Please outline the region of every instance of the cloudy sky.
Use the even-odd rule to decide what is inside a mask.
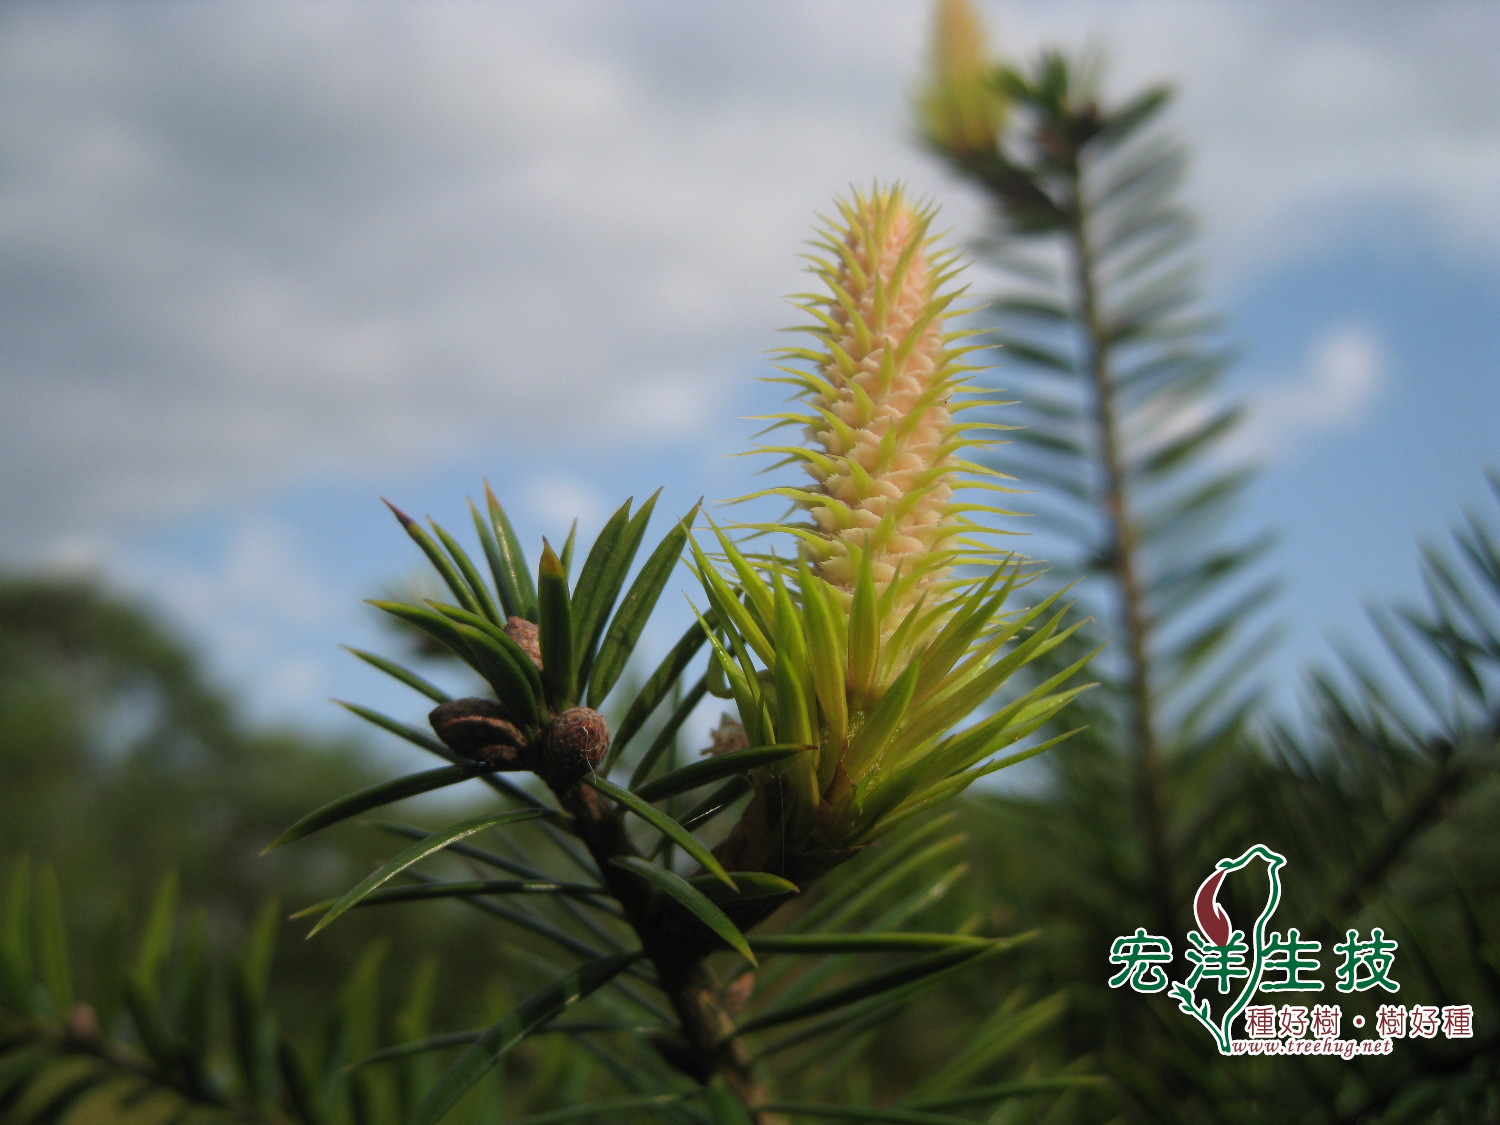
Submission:
[[[919,2],[648,3],[8,3],[0,12],[0,565],[90,572],[163,608],[261,717],[338,726],[328,695],[383,700],[378,680],[335,646],[388,644],[361,603],[418,572],[417,559],[376,498],[462,526],[465,499],[491,480],[529,538],[595,526],[618,501],[665,484],[664,511],[748,490],[743,415],[775,409],[776,391],[753,382],[789,313],[778,297],[801,287],[796,257],[814,214],[847,185],[899,177],[937,201],[958,235],[978,229],[978,201],[914,149],[908,98],[925,58],[927,9]],[[1194,152],[1189,201],[1202,218],[1208,305],[1222,311],[1242,357],[1229,388],[1254,407],[1238,449],[1264,464],[1244,522],[1281,530],[1282,613],[1293,623],[1274,668],[1287,684],[1331,633],[1362,639],[1360,602],[1416,590],[1414,537],[1436,535],[1483,492],[1481,468],[1500,461],[1500,8],[1486,2],[1221,4],[1209,0],[1024,0],[984,6],[996,47],[1018,55],[1048,44],[1104,47],[1113,91],[1170,78],[1181,90],[1171,123]]]

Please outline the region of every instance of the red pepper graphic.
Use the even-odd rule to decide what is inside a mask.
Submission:
[[[1213,945],[1226,946],[1231,938],[1232,926],[1229,916],[1216,900],[1218,888],[1228,871],[1219,868],[1207,877],[1196,892],[1194,903],[1194,910],[1199,928]]]

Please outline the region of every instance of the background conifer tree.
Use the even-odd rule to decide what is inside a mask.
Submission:
[[[1262,1060],[1248,1074],[1222,1062],[1173,1004],[1105,987],[1110,940],[1141,925],[1173,939],[1180,958],[1194,888],[1219,859],[1260,841],[1287,854],[1285,915],[1313,921],[1327,951],[1347,926],[1406,925],[1413,967],[1424,965],[1435,994],[1495,1010],[1484,950],[1499,930],[1477,889],[1493,886],[1496,864],[1434,864],[1433,848],[1466,852],[1478,816],[1493,808],[1496,718],[1495,538],[1473,518],[1450,556],[1428,552],[1429,607],[1380,616],[1397,667],[1412,674],[1416,692],[1389,684],[1392,663],[1314,676],[1313,715],[1272,722],[1258,694],[1255,666],[1270,642],[1264,557],[1270,537],[1233,534],[1234,500],[1248,478],[1221,452],[1242,411],[1223,399],[1220,378],[1228,357],[1193,290],[1192,223],[1176,196],[1185,161],[1158,123],[1171,91],[1160,85],[1117,100],[1103,93],[1099,61],[1050,50],[1022,66],[986,60],[976,13],[965,0],[940,3],[935,64],[918,104],[926,145],[988,201],[990,225],[976,245],[1002,280],[990,306],[1000,381],[1018,401],[998,417],[1021,427],[995,464],[1041,484],[1030,501],[1056,584],[1077,583],[1109,648],[1091,669],[1102,685],[1080,702],[1090,727],[1052,756],[1043,794],[992,797],[980,830],[994,862],[989,888],[1019,914],[1047,919],[1047,937],[1006,972],[1014,989],[1065,988],[1071,1002],[1055,1042],[1059,1061],[1093,1051],[1133,1119],[1346,1120],[1347,1105],[1394,1120],[1429,1120],[1493,1098],[1495,1075],[1482,1040],[1420,1045],[1395,1062],[1354,1063],[1335,1074],[1309,1060]],[[1466,1073],[1470,1083],[1444,1083],[1448,1072]]]

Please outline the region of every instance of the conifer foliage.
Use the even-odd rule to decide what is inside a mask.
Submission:
[[[933,70],[918,104],[927,146],[990,205],[981,255],[1003,279],[990,308],[999,379],[1017,397],[1015,445],[991,463],[1041,485],[1030,497],[1058,584],[1073,582],[1095,617],[1089,641],[1109,644],[1090,672],[1102,682],[1073,712],[1089,726],[1053,756],[1050,789],[1039,797],[991,797],[981,824],[997,862],[991,890],[1025,916],[1047,919],[1047,938],[1005,973],[1011,987],[1063,987],[1071,1004],[1055,1044],[1059,1061],[1093,1050],[1132,1120],[1460,1120],[1496,1093],[1491,1042],[1424,1043],[1394,1060],[1354,1061],[1331,1073],[1308,1060],[1268,1059],[1247,1070],[1201,1050],[1190,1020],[1105,986],[1110,940],[1143,924],[1158,934],[1182,934],[1194,885],[1220,859],[1262,842],[1284,853],[1297,876],[1287,901],[1325,935],[1359,924],[1402,928],[1434,994],[1465,998],[1493,1014],[1495,994],[1484,951],[1500,923],[1476,887],[1494,887],[1494,861],[1447,866],[1433,852],[1470,856],[1477,817],[1494,804],[1497,555],[1492,524],[1472,518],[1451,552],[1428,552],[1430,607],[1379,616],[1393,660],[1313,676],[1315,710],[1307,720],[1273,720],[1256,694],[1255,665],[1271,634],[1263,613],[1274,587],[1262,574],[1269,538],[1231,535],[1235,496],[1248,478],[1223,451],[1242,412],[1224,400],[1219,380],[1227,358],[1192,286],[1192,222],[1175,195],[1185,162],[1158,122],[1171,94],[1163,85],[1114,101],[1104,94],[1098,60],[1052,50],[1023,65],[984,59],[976,13],[966,0],[942,0]],[[1390,682],[1400,668],[1416,688]]]
[[[473,1109],[472,1095],[530,1037],[567,1029],[609,1076],[570,1105],[521,1121],[621,1118],[775,1124],[797,1117],[846,1117],[873,1092],[845,1087],[833,1101],[816,1100],[841,1076],[809,1066],[829,1041],[857,1051],[884,1022],[938,982],[1011,954],[1025,935],[986,932],[974,921],[928,933],[911,927],[952,886],[953,872],[930,869],[956,842],[918,817],[982,776],[1046,747],[1032,737],[1079,693],[1083,657],[1012,690],[1019,674],[1066,642],[1074,630],[1056,594],[1037,596],[1011,556],[984,543],[976,516],[1006,513],[960,500],[988,471],[959,457],[992,424],[959,420],[969,380],[945,285],[954,259],[928,236],[929,214],[891,188],[846,200],[814,272],[825,291],[805,302],[820,348],[792,353],[789,371],[809,445],[776,448],[813,478],[779,490],[807,520],[740,529],[795,543],[793,558],[753,553],[715,526],[708,552],[692,538],[692,512],[644,551],[656,498],[619,508],[578,562],[573,534],[531,563],[496,497],[472,509],[475,556],[445,529],[391,510],[447,589],[439,600],[372,603],[442,646],[489,690],[461,698],[376,653],[355,654],[422,697],[427,727],[351,704],[352,711],[445,764],[364,788],[307,813],[270,844],[279,849],[407,798],[462,786],[488,788],[488,806],[431,830],[388,822],[398,850],[341,895],[303,910],[314,937],[357,908],[433,909],[432,900],[459,900],[526,934],[544,950],[539,983],[490,1024],[371,1050],[372,1022],[337,1027],[308,1072],[290,1041],[257,1023],[238,1038],[279,1061],[281,1086],[269,1086],[258,1054],[221,1079],[207,1025],[207,969],[168,989],[153,975],[129,983],[128,1051],[100,1046],[65,1089],[83,1095],[131,1065],[189,1108],[290,1114],[293,1120],[432,1125]],[[962,1067],[880,1094],[898,1105],[857,1110],[867,1120],[962,1122],[1014,1098],[1055,1094],[1090,1080],[1066,1075],[1016,1085],[1003,1057],[1019,1010],[992,1019],[987,1043],[962,1054]],[[37,908],[44,941],[17,930],[10,965],[21,1033],[66,1046],[83,1041],[55,1022],[73,1020],[49,897],[31,905],[18,890],[18,918]],[[705,610],[645,679],[626,684],[625,671],[671,574],[686,553],[702,586]],[[683,760],[680,735],[695,706],[712,690],[735,707],[711,755]],[[395,1099],[385,1069],[451,1054],[427,1088]],[[161,921],[148,937],[152,974],[164,959]],[[817,905],[792,919],[779,910],[818,889]],[[352,1010],[370,1015],[369,985],[359,983]],[[32,988],[32,951],[50,990]],[[965,727],[965,719],[999,699],[1004,704]],[[18,1098],[44,1097],[23,1080]]]
[[[1093,65],[1054,51],[1023,67],[989,60],[970,4],[941,0],[936,67],[918,102],[927,145],[991,205],[984,253],[1004,281],[982,336],[958,324],[957,255],[931,237],[931,210],[890,186],[846,197],[820,233],[801,344],[781,352],[791,405],[769,418],[783,519],[728,527],[693,509],[649,535],[657,498],[622,504],[591,543],[526,550],[495,495],[471,507],[473,551],[445,528],[392,511],[443,587],[438,598],[371,603],[453,661],[465,695],[375,652],[353,654],[411,691],[408,712],[344,706],[425,760],[423,768],[331,795],[268,843],[287,856],[365,823],[386,846],[370,871],[291,917],[319,942],[338,942],[351,920],[462,909],[492,927],[496,972],[462,981],[479,1014],[470,1025],[434,1025],[436,962],[394,965],[379,944],[354,961],[325,1019],[285,1014],[272,972],[280,908],[265,906],[240,949],[226,955],[166,879],[140,924],[122,926],[87,966],[71,955],[67,891],[43,864],[15,863],[0,901],[0,1120],[27,1125],[242,1123],[246,1125],[411,1125],[630,1121],[725,1125],[834,1121],[950,1125],[1013,1121],[1466,1122],[1500,1114],[1500,871],[1490,836],[1500,798],[1500,538],[1493,515],[1476,515],[1424,562],[1427,602],[1377,616],[1392,659],[1314,674],[1310,715],[1272,719],[1258,702],[1252,670],[1266,642],[1263,540],[1228,535],[1230,504],[1246,478],[1222,452],[1240,412],[1220,397],[1224,352],[1199,308],[1187,260],[1192,226],[1174,197],[1182,156],[1159,132],[1165,87],[1112,102]],[[1349,924],[1396,937],[1410,994],[1472,1004],[1473,1037],[1409,1041],[1380,1060],[1223,1059],[1170,1003],[1106,987],[1110,939],[1140,926],[1180,934],[1194,883],[1220,859],[1258,842],[1288,857],[1286,911],[1326,947]],[[641,664],[640,640],[681,562],[689,572],[697,618],[652,667]],[[1057,745],[1045,788],[975,794],[972,782]],[[1019,402],[1003,409],[972,381],[978,359],[994,359]],[[710,695],[731,709],[702,753],[686,732]],[[393,817],[391,805],[441,792],[421,825]],[[1036,512],[1031,541],[1012,507]]]

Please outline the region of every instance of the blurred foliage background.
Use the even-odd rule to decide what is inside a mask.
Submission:
[[[868,1030],[841,1073],[843,1088],[880,1101],[983,1042],[984,1073],[1043,1091],[1008,1103],[984,1120],[1500,1122],[1500,779],[1500,523],[1493,508],[1464,518],[1451,541],[1426,548],[1423,596],[1376,612],[1389,649],[1308,673],[1306,711],[1273,715],[1256,694],[1255,670],[1275,621],[1259,539],[1240,543],[1223,530],[1245,473],[1220,453],[1239,413],[1218,396],[1225,356],[1192,288],[1192,224],[1174,198],[1182,151],[1156,129],[1165,88],[1107,98],[1090,61],[1054,54],[1011,69],[984,59],[960,5],[945,6],[947,44],[922,106],[933,154],[988,199],[992,227],[975,235],[979,253],[1002,280],[987,314],[1002,384],[1020,400],[996,420],[1023,425],[995,462],[1038,491],[1016,502],[1037,511],[1056,549],[1047,582],[1072,583],[1096,620],[1085,645],[1105,643],[1084,731],[1045,757],[1047,774],[1026,789],[971,793],[956,812],[968,843],[914,844],[908,880],[943,887],[926,909],[941,923],[982,916],[1001,931],[1040,929],[1039,940]],[[298,1048],[272,1060],[289,1092],[276,1120],[344,1120],[318,1089],[364,1039],[368,1048],[419,1032],[470,1028],[512,995],[543,939],[454,906],[357,912],[338,933],[307,943],[286,911],[342,891],[389,850],[372,831],[350,828],[261,859],[260,849],[311,806],[382,779],[365,747],[252,726],[205,678],[194,652],[149,612],[87,582],[10,574],[0,579],[0,869],[30,871],[5,900],[2,931],[54,997],[49,1016],[21,1018],[11,1000],[0,1005],[0,1120],[111,1120],[66,1073],[32,1084],[48,1059],[71,1053],[126,1067],[137,1064],[92,1047],[91,1021],[131,998],[119,967],[129,960],[140,979],[188,974],[166,990],[182,1024],[233,1040],[244,1006],[271,1008]],[[1404,1040],[1382,1059],[1224,1059],[1167,997],[1106,988],[1110,940],[1141,925],[1183,947],[1192,891],[1218,859],[1262,842],[1288,856],[1278,922],[1324,942],[1324,969],[1346,927],[1396,936],[1400,1003],[1472,1004],[1473,1039]],[[487,1110],[509,1119],[570,1105],[594,1080],[587,1038],[556,1035],[536,1038],[509,1059]],[[195,994],[219,987],[198,964],[222,963],[231,1001],[219,1017],[194,1016]],[[213,1085],[186,1065],[168,1083],[187,1096]],[[1047,1095],[1046,1079],[1066,1075],[1098,1078],[1061,1096]],[[1374,1006],[1369,995],[1340,996],[1347,1019]],[[154,1121],[146,1092],[132,1112]],[[175,877],[178,912],[160,888]],[[1243,918],[1254,895],[1226,907]]]

